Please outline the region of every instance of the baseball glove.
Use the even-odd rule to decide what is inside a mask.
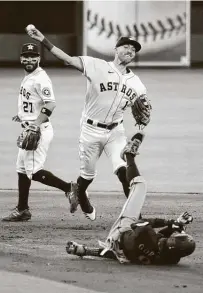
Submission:
[[[140,127],[145,127],[150,121],[151,112],[152,108],[150,101],[148,100],[146,95],[140,95],[135,101],[131,108],[132,109],[132,113],[134,118],[136,122]]]
[[[39,142],[41,134],[40,129],[40,127],[33,124],[32,124],[25,127],[22,132],[19,136],[17,140],[17,145],[18,147],[28,151],[35,150],[37,149]]]

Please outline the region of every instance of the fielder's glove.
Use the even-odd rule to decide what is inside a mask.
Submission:
[[[142,95],[136,99],[134,103],[131,107],[132,113],[137,125],[138,123],[139,127],[145,127],[150,121],[151,112],[152,108],[151,104],[146,95]]]
[[[30,124],[25,127],[22,132],[19,136],[17,140],[17,145],[18,147],[28,151],[35,150],[37,149],[41,135],[40,128],[39,126],[32,124]]]

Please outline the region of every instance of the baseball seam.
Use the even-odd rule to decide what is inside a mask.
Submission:
[[[98,36],[105,34],[106,38],[108,39],[113,36],[115,36],[118,38],[122,36],[134,36],[138,41],[141,36],[143,38],[142,41],[147,42],[150,36],[150,41],[156,41],[159,37],[162,41],[163,39],[172,37],[173,34],[178,35],[180,32],[185,33],[186,31],[186,13],[181,14],[177,14],[174,18],[166,17],[165,21],[158,19],[154,22],[140,23],[138,26],[135,22],[132,26],[126,25],[123,30],[119,24],[115,24],[111,21],[106,21],[104,17],[99,16],[99,14],[95,13],[94,14],[91,10],[87,10],[87,22],[89,25],[88,30],[97,29]]]

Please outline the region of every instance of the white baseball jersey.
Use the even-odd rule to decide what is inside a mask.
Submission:
[[[25,76],[21,83],[18,101],[18,114],[19,118],[23,121],[31,121],[36,120],[39,115],[42,108],[45,102],[55,101],[54,93],[53,92],[52,83],[49,77],[45,71],[39,66],[35,71]]]
[[[54,93],[53,92],[52,83],[46,72],[40,67],[39,67],[31,73],[25,76],[21,84],[19,96],[18,101],[18,114],[19,118],[23,121],[32,121],[36,120],[40,113],[42,108],[46,102],[55,101]],[[36,151],[27,151],[19,148],[19,150],[16,165],[16,169],[18,173],[27,174],[28,178],[32,179],[32,175],[43,168],[46,158],[49,147],[51,142],[53,138],[53,129],[50,121],[40,124],[41,135],[38,147]]]
[[[89,118],[107,124],[120,121],[123,119],[123,113],[126,108],[132,105],[134,101],[137,97],[141,95],[146,94],[146,88],[138,77],[129,69],[129,73],[123,74],[116,68],[113,62],[107,62],[103,60],[86,56],[80,56],[83,63],[84,69],[84,74],[87,78],[87,90],[85,103],[83,113],[83,119]]]

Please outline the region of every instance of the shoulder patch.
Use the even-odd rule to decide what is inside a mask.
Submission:
[[[50,97],[51,95],[51,90],[47,87],[46,87],[42,89],[42,94],[47,97]]]

